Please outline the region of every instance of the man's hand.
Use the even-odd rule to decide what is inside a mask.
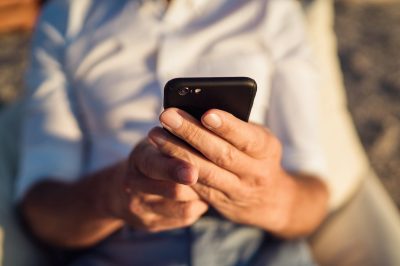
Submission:
[[[136,146],[126,164],[122,180],[118,185],[119,192],[109,196],[113,205],[111,209],[114,216],[122,219],[134,228],[152,232],[188,226],[194,223],[201,215],[207,211],[208,206],[190,186],[191,182],[185,181],[188,177],[194,180],[198,177],[197,171],[187,163],[181,160],[164,155],[152,144],[147,141],[143,141]],[[115,198],[118,194],[121,196]]]
[[[269,131],[262,127],[254,124],[246,123],[225,112],[218,110],[211,110],[203,115],[201,123],[181,110],[172,108],[165,111],[160,117],[161,124],[176,137],[172,136],[160,128],[155,128],[149,133],[149,137],[163,153],[190,163],[194,172],[198,171],[199,175],[198,181],[193,187],[201,197],[227,218],[235,222],[259,227],[285,237],[293,237],[306,234],[313,230],[320,222],[324,216],[328,194],[323,184],[317,179],[309,177],[299,178],[292,177],[281,168],[281,144]],[[192,175],[186,175],[186,182],[191,183],[196,182],[196,177]]]
[[[184,161],[164,155],[152,144],[147,141],[141,141],[133,151],[129,159],[117,164],[84,177],[73,183],[67,183],[49,179],[37,184],[29,191],[21,204],[22,212],[34,234],[45,242],[62,247],[77,248],[92,246],[105,238],[123,226],[128,225],[140,230],[153,232],[187,226],[193,224],[209,207],[189,185],[194,183],[198,175],[197,170]]]

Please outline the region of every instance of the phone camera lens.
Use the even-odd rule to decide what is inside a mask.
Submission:
[[[190,89],[189,91],[189,88],[185,87],[181,88],[178,89],[178,93],[180,96],[184,96],[189,93]]]

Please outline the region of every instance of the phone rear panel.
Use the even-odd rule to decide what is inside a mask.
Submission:
[[[244,121],[248,120],[253,103],[257,88],[255,81],[250,78],[244,77],[226,77],[216,78],[178,78],[170,80],[165,86],[164,91],[164,108],[175,107],[183,110],[200,120],[201,116],[207,111],[211,109],[220,109],[228,112],[240,119]]]

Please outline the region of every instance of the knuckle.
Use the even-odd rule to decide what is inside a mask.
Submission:
[[[206,196],[205,197],[208,201],[213,202],[219,202],[220,200],[216,192],[212,189],[207,189],[205,192]]]
[[[184,197],[185,191],[184,187],[183,186],[175,185],[170,188],[169,196],[173,199],[176,200],[182,199]]]
[[[202,132],[200,128],[192,125],[193,124],[188,123],[184,123],[184,126],[182,126],[181,133],[184,138],[190,142],[194,140],[198,140],[198,139],[202,138]]]
[[[182,149],[178,147],[169,149],[168,155],[175,158],[183,158],[187,157],[186,154],[183,149]]]
[[[215,169],[217,168],[213,168],[209,169],[205,169],[203,175],[204,173],[204,175],[201,182],[204,186],[212,187],[218,180],[219,174],[218,174],[219,172]]]
[[[225,205],[223,206],[228,206],[232,205],[232,202],[238,197],[232,193],[228,194],[215,192],[213,196],[218,203]]]
[[[176,177],[176,170],[177,165],[181,166],[183,161],[190,164],[194,166],[197,165],[196,158],[197,157],[184,147],[176,147],[175,149],[171,150],[171,152],[167,154],[171,157],[172,157],[171,162],[171,166],[168,173],[169,174],[171,178],[175,179]]]
[[[184,156],[185,156],[185,152],[183,148],[179,144],[167,142],[168,143],[165,143],[162,149],[162,153],[163,153],[170,157],[176,158],[180,158]]]
[[[160,151],[162,151],[162,153],[170,155],[175,149],[175,145],[174,145],[170,142],[168,141],[164,143],[162,147],[159,147]]]
[[[253,176],[253,182],[249,184],[251,188],[256,188],[261,189],[267,186],[271,185],[271,179],[267,177],[270,175],[268,170],[267,172],[261,174],[257,174]]]
[[[258,153],[262,151],[264,146],[262,145],[265,143],[261,143],[261,146],[259,140],[261,139],[257,139],[257,141],[253,140],[247,141],[244,142],[239,149],[245,153],[245,154],[249,154]],[[261,141],[262,142],[262,138]]]
[[[195,203],[193,202],[187,202],[182,209],[182,219],[185,224],[189,224],[193,222],[194,222],[197,217],[196,213],[197,207]]]
[[[208,202],[219,202],[224,199],[220,196],[224,193],[222,193],[217,192],[215,189],[208,188],[205,184],[205,186],[200,186],[198,189],[199,193],[201,194],[201,198],[205,199]]]
[[[131,213],[138,215],[139,215],[144,212],[144,209],[142,203],[138,200],[132,200],[129,205],[129,209]]]
[[[209,188],[205,186],[200,186],[198,189],[199,193],[200,193],[202,198],[203,198],[209,202],[213,202],[214,199],[212,189]]]
[[[227,166],[231,165],[235,158],[236,157],[235,150],[232,146],[228,145],[226,145],[222,148],[221,149],[220,154],[221,155],[216,158],[215,163],[220,166],[224,168],[225,167],[229,167]]]

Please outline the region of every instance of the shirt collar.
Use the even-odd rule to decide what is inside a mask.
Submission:
[[[187,0],[192,7],[195,12],[198,13],[202,12],[204,7],[206,6],[209,1],[210,3],[210,0]],[[181,1],[179,0],[174,0],[177,1]]]
[[[203,13],[207,5],[211,0],[173,0],[170,7],[165,15],[164,20],[169,25],[166,27],[176,28],[186,24],[188,20],[189,20],[195,16],[199,15]]]

